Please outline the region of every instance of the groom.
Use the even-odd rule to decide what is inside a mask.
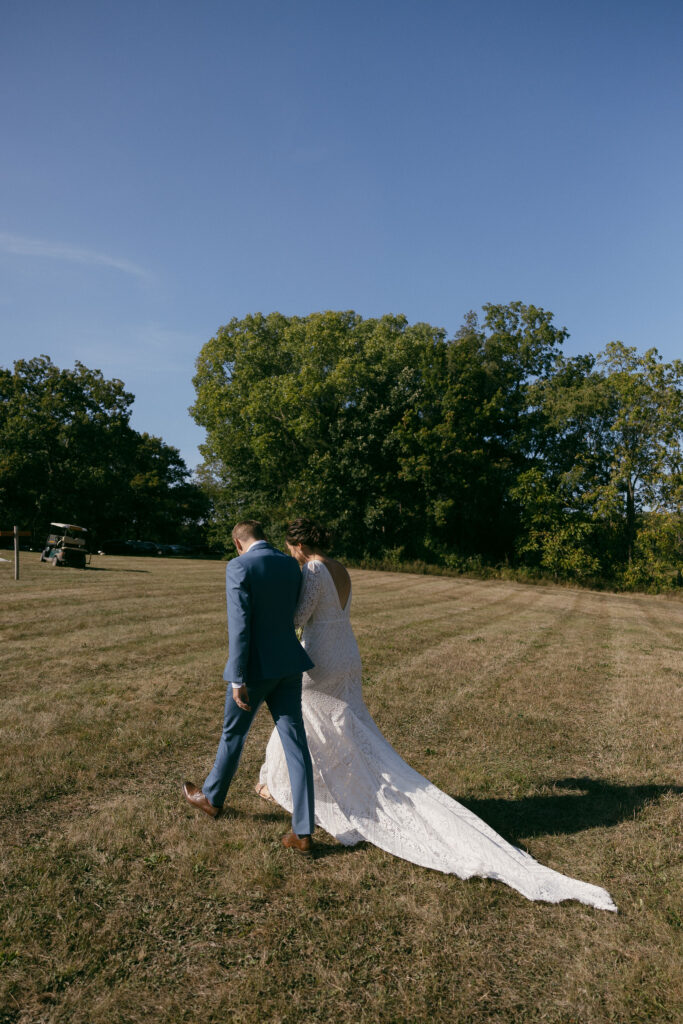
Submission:
[[[289,773],[293,802],[292,831],[282,838],[285,847],[305,855],[311,855],[314,824],[314,799],[312,766],[303,723],[301,704],[302,671],[314,666],[296,638],[293,621],[301,580],[300,571],[295,560],[274,549],[265,539],[261,524],[253,520],[244,520],[233,527],[232,538],[239,556],[228,563],[226,577],[229,655],[223,678],[228,682],[223,728],[213,769],[201,789],[189,782],[184,782],[183,791],[188,803],[214,818],[220,814],[230,784],[238,765],[245,739],[260,704],[266,701],[282,742]]]

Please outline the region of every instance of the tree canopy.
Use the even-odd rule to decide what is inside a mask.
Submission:
[[[336,550],[347,557],[421,559],[458,567],[473,559],[522,566],[568,579],[649,578],[676,565],[681,557],[681,452],[683,369],[681,362],[664,363],[653,348],[642,356],[614,341],[598,356],[564,357],[565,329],[555,326],[551,312],[516,302],[485,305],[481,319],[471,312],[451,339],[442,329],[393,315],[368,320],[351,311],[315,313],[305,317],[255,314],[228,322],[202,349],[196,364],[194,417],[207,431],[200,476],[214,503],[213,537],[227,545],[232,524],[241,517],[257,517],[277,531],[289,517],[304,514],[324,521],[333,531]]]
[[[191,477],[178,451],[158,438],[132,429],[129,423],[133,398],[120,380],[106,380],[99,370],[91,370],[78,361],[73,370],[59,368],[45,355],[15,362],[13,370],[0,368],[0,519],[6,528],[15,523],[32,530],[35,540],[40,541],[50,521],[70,521],[86,526],[97,541],[123,534],[133,539],[178,540],[186,525],[207,512],[206,499]]]

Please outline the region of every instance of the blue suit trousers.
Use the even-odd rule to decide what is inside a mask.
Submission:
[[[232,695],[232,684],[228,684],[225,703],[224,723],[214,765],[202,788],[203,793],[214,806],[222,807],[240,759],[245,740],[260,705],[265,702],[269,708],[281,740],[289,772],[293,803],[292,829],[298,835],[312,834],[314,827],[314,794],[312,765],[304,728],[301,706],[302,675],[297,673],[278,679],[263,680],[247,686],[251,711],[240,710]]]

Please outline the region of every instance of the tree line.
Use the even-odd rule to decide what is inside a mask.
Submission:
[[[564,356],[565,329],[555,326],[550,311],[516,302],[485,305],[481,318],[470,312],[454,336],[426,323],[409,324],[403,315],[365,319],[353,312],[323,312],[304,317],[257,314],[229,321],[202,349],[196,363],[194,419],[207,430],[199,481],[211,503],[210,531],[214,542],[228,547],[231,526],[237,518],[259,517],[276,536],[289,517],[307,514],[331,528],[338,554],[367,564],[421,562],[463,570],[490,566],[583,583],[600,582],[631,588],[668,586],[679,581],[683,556],[683,361],[664,362],[654,347],[643,353],[613,341],[597,355]]]
[[[481,317],[471,312],[451,338],[441,328],[392,315],[370,320],[348,311],[286,317],[278,313],[233,319],[203,346],[196,363],[194,418],[206,431],[202,463],[193,478],[175,447],[129,426],[133,397],[123,384],[77,362],[73,370],[58,369],[47,356],[15,362],[13,370],[0,368],[0,527],[27,526],[40,544],[51,519],[88,526],[95,546],[109,538],[209,544],[218,555],[232,552],[230,533],[236,519],[259,518],[277,541],[287,520],[301,514],[323,521],[333,533],[335,553],[357,563],[396,566],[420,563],[454,571],[503,572],[631,588],[663,588],[680,581],[683,562],[683,362],[611,342],[597,355],[564,356],[566,333],[544,309],[517,303],[484,306]]]
[[[71,522],[87,527],[91,545],[96,547],[108,539],[125,538],[175,543],[188,539],[197,544],[197,526],[203,522],[209,509],[204,493],[192,478],[177,449],[149,434],[135,431],[129,424],[134,397],[120,380],[106,380],[99,370],[92,370],[77,362],[73,370],[60,369],[45,355],[15,362],[13,369],[0,368],[0,527],[7,529],[15,524],[31,530],[33,545],[44,543],[50,521]]]

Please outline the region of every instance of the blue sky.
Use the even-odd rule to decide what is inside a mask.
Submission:
[[[46,352],[61,367],[79,360],[123,381],[136,397],[132,424],[178,447],[191,467],[204,434],[189,417],[194,361],[202,345],[230,318],[257,311],[304,315],[322,309],[354,309],[365,317],[395,312],[456,331],[468,309],[519,299],[549,309],[570,333],[567,352],[597,351],[614,338],[642,349],[655,345],[667,359],[683,356],[683,3],[679,0],[468,0],[241,0],[67,0],[3,1],[0,55],[2,165],[0,169],[0,365]]]

